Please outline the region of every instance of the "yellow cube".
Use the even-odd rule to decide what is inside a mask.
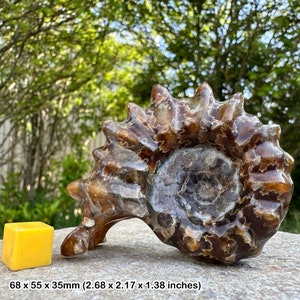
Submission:
[[[41,266],[45,266],[51,264],[52,256],[52,249],[54,229],[53,227],[42,222],[18,222],[14,223],[5,223],[2,248],[2,260],[4,264],[6,264],[9,269],[13,271]]]

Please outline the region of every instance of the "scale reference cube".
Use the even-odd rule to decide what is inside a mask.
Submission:
[[[53,227],[42,222],[17,222],[13,223],[5,223],[2,247],[2,261],[10,270],[14,271],[23,269],[49,265],[51,264],[54,229]]]

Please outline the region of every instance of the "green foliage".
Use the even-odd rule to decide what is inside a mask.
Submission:
[[[281,225],[279,230],[288,232],[293,233],[299,233],[300,231],[300,215],[299,210],[294,207],[293,208],[294,201],[288,212],[287,217],[286,217]]]
[[[58,182],[54,182],[52,186],[57,186],[56,196],[52,199],[48,190],[40,190],[35,193],[35,198],[31,201],[26,200],[27,196],[25,191],[21,191],[18,187],[19,179],[19,174],[13,174],[9,173],[0,191],[0,238],[2,237],[4,225],[5,223],[14,222],[37,221],[41,221],[51,225],[57,228],[68,227],[77,225],[81,219],[81,215],[79,207],[79,203],[75,203],[73,199],[66,193],[66,185],[72,181],[81,177],[87,170],[88,162],[81,157],[78,161],[73,155],[67,155],[62,162],[62,179]]]
[[[73,226],[77,225],[81,219],[80,203],[75,202],[68,194],[66,190],[66,186],[71,182],[80,178],[88,171],[88,166],[89,162],[82,156],[80,157],[76,157],[69,153],[62,162],[62,174],[61,179],[58,185],[59,186],[58,199],[56,200],[60,203],[58,208],[56,217],[52,224],[55,228],[59,228]]]
[[[4,225],[6,223],[12,222],[31,221],[37,220],[42,221],[49,224],[53,224],[55,222],[57,215],[58,210],[59,212],[60,201],[53,201],[45,200],[44,196],[37,193],[37,197],[34,202],[30,202],[26,201],[26,191],[21,191],[18,187],[18,180],[19,174],[13,174],[9,173],[7,176],[7,180],[3,182],[3,186],[0,192],[0,237],[2,237]]]

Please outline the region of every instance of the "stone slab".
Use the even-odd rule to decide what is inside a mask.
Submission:
[[[133,219],[119,222],[108,233],[106,243],[98,246],[96,249],[78,257],[68,258],[60,256],[60,244],[72,228],[56,230],[54,236],[52,264],[48,266],[12,272],[0,261],[0,299],[133,299],[300,299],[300,235],[281,232],[276,233],[266,245],[261,255],[255,258],[244,260],[233,266],[224,266],[205,263],[182,254],[176,249],[161,243],[147,226],[141,220]],[[2,241],[0,241],[0,248],[2,248]]]

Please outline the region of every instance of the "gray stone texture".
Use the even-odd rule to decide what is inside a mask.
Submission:
[[[52,264],[48,266],[12,272],[1,262],[0,267],[0,299],[7,299],[174,299],[300,299],[300,235],[280,232],[270,239],[259,256],[251,259],[246,259],[233,266],[224,266],[205,263],[182,254],[177,249],[163,244],[142,221],[135,219],[120,222],[108,232],[106,243],[99,245],[96,249],[78,257],[67,258],[60,256],[60,245],[64,238],[72,229],[68,228],[55,231],[53,249]],[[9,289],[15,284],[20,284],[20,288]],[[2,248],[2,241],[0,241],[0,248]],[[201,284],[201,290],[198,289]]]

